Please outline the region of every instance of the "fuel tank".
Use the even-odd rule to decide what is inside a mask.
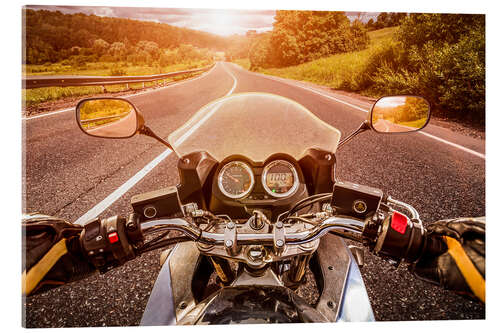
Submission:
[[[188,324],[203,325],[238,324],[259,324],[282,323],[298,323],[329,322],[325,317],[294,292],[285,287],[271,286],[241,286],[223,288],[215,293],[205,301],[197,305],[190,313],[199,315],[191,316],[185,316],[192,321]]]

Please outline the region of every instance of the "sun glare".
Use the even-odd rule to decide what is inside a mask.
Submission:
[[[233,31],[236,23],[235,16],[231,13],[227,11],[214,11],[208,14],[207,14],[205,18],[205,22],[200,22],[204,25],[208,25],[211,26],[211,30],[216,31],[222,34],[227,34]]]

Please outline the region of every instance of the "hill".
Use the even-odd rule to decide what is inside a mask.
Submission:
[[[119,18],[101,17],[93,15],[77,14],[64,14],[58,11],[24,9],[23,14],[25,52],[23,56],[23,64],[42,64],[47,62],[54,63],[68,58],[75,54],[84,51],[88,55],[92,55],[95,41],[102,40],[111,45],[115,43],[122,43],[125,49],[130,49],[142,41],[154,42],[160,48],[167,49],[176,48],[183,44],[190,44],[199,48],[208,48],[212,50],[224,49],[228,43],[225,38],[210,33],[172,26],[167,24]]]

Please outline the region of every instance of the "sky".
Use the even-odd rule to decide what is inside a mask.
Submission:
[[[383,98],[377,101],[377,106],[383,108],[393,108],[402,105],[406,104],[406,99],[405,95],[400,97],[391,97]]]
[[[275,10],[245,10],[201,9],[159,8],[123,7],[101,7],[79,6],[43,6],[34,5],[26,7],[33,9],[42,9],[54,11],[58,10],[63,13],[70,14],[76,13],[93,14],[99,16],[127,18],[162,23],[166,23],[171,25],[204,31],[224,36],[235,34],[244,34],[249,30],[254,30],[261,32],[272,30],[272,26],[274,21]],[[363,21],[368,21],[371,17],[376,17],[377,13],[345,12],[351,20],[358,17],[358,13]]]

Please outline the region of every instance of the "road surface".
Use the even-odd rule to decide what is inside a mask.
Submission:
[[[131,110],[127,115],[122,118],[112,118],[112,120],[107,123],[90,128],[85,129],[88,134],[95,136],[110,138],[122,138],[131,136],[136,131],[137,127],[137,119],[135,111]]]
[[[93,216],[127,215],[131,212],[130,199],[133,195],[177,184],[177,157],[158,142],[145,136],[108,140],[87,136],[80,131],[75,121],[74,111],[65,111],[23,119],[25,162],[24,179],[24,212],[37,211],[81,223]],[[423,220],[428,222],[459,216],[481,216],[485,214],[485,166],[484,141],[463,136],[437,126],[429,126],[424,133],[401,135],[382,135],[371,132],[363,133],[350,142],[337,153],[337,178],[380,188],[395,198],[411,203],[419,211]],[[146,123],[163,138],[187,121],[197,110],[210,101],[232,93],[259,91],[281,95],[299,102],[323,120],[336,127],[345,135],[357,127],[365,118],[370,105],[367,101],[341,95],[304,83],[256,74],[229,63],[220,63],[200,77],[149,92],[138,94],[129,98],[144,115]],[[27,327],[138,325],[159,268],[159,250],[147,254],[112,271],[25,299]],[[366,253],[366,265],[361,269],[377,320],[484,319],[484,306],[415,279],[404,267],[395,269],[383,260]]]

